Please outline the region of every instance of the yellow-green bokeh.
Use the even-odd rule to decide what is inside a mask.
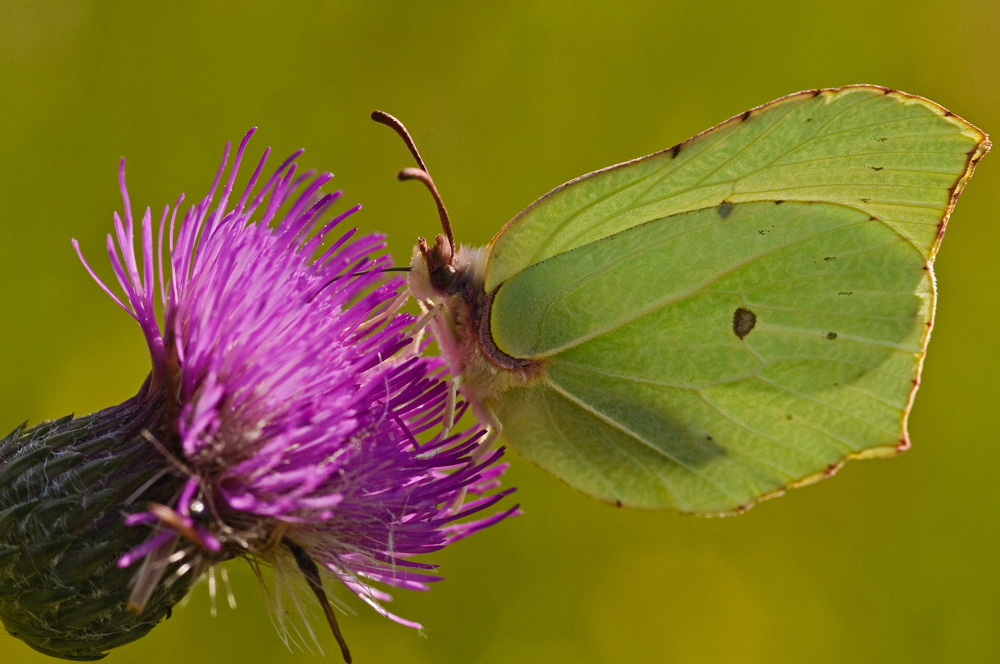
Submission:
[[[436,233],[436,212],[422,187],[392,177],[410,161],[398,138],[366,118],[374,107],[396,114],[412,129],[453,216],[459,239],[480,245],[532,199],[573,176],[664,148],[745,109],[801,89],[871,82],[929,97],[987,131],[1000,132],[1000,7],[993,0],[712,3],[701,0],[530,2],[409,2],[325,0],[242,3],[0,0],[0,428],[119,403],[137,390],[149,366],[139,329],[85,276],[68,243],[74,236],[102,275],[111,276],[102,249],[118,200],[117,160],[126,155],[133,204],[159,210],[184,190],[191,201],[205,194],[225,142],[259,125],[250,154],[272,145],[277,157],[306,146],[302,165],[332,170],[347,202],[366,205],[355,220],[364,231],[386,231],[395,257],[405,260],[416,236]],[[993,502],[1000,455],[998,409],[1000,250],[1000,154],[986,157],[958,205],[936,266],[940,294],[936,327],[910,426],[913,449],[898,459],[850,463],[836,478],[771,501],[740,517],[714,520],[617,510],[587,499],[514,457],[508,479],[527,513],[436,556],[447,579],[428,594],[399,592],[393,610],[424,623],[426,638],[383,619],[357,601],[347,601],[358,613],[340,620],[359,663],[735,662],[991,662],[1000,658],[1000,517]],[[309,662],[314,656],[287,650],[276,636],[246,565],[231,564],[239,608],[211,619],[205,586],[143,641],[112,652],[111,662]],[[0,633],[0,661],[10,664],[50,661]],[[330,661],[338,660],[333,639],[319,632]]]

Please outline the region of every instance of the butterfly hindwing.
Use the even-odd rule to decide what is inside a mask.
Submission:
[[[935,307],[931,263],[952,204],[988,145],[985,135],[929,101],[869,86],[796,94],[733,119],[670,150],[586,176],[553,191],[516,218],[493,241],[486,277],[486,292],[495,292],[489,325],[493,340],[502,353],[539,362],[546,369],[538,380],[505,393],[493,404],[505,438],[528,458],[587,493],[613,503],[705,513],[736,511],[764,497],[833,472],[845,459],[894,453],[907,445],[905,421],[916,386]]]

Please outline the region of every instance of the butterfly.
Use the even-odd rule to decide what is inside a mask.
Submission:
[[[459,391],[482,423],[531,461],[585,493],[615,505],[707,514],[739,513],[759,501],[834,474],[846,460],[895,455],[910,446],[906,427],[933,321],[936,294],[932,265],[955,201],[990,144],[986,134],[930,100],[874,85],[803,91],[751,109],[666,150],[579,177],[546,193],[503,227],[485,248],[457,247],[443,202],[408,132],[398,120],[376,110],[372,117],[402,135],[420,167],[401,170],[400,178],[424,181],[436,199],[444,230],[431,245],[421,238],[414,250],[408,278],[409,292],[420,302]]]

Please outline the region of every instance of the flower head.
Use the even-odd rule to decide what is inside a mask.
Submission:
[[[241,144],[217,202],[213,202],[226,168],[225,158],[209,194],[178,222],[177,205],[163,209],[156,243],[149,209],[139,224],[140,252],[135,252],[135,226],[121,168],[124,220],[115,214],[115,233],[107,238],[112,267],[125,297],[120,299],[87,268],[105,291],[140,324],[152,357],[151,377],[128,407],[145,409],[141,428],[121,437],[145,451],[146,472],[128,496],[118,496],[113,509],[129,511],[124,523],[132,535],[127,547],[113,546],[117,570],[137,569],[126,597],[111,609],[143,616],[155,605],[151,627],[183,592],[162,599],[165,589],[188,585],[213,563],[239,556],[274,566],[276,579],[286,578],[288,569],[301,571],[323,607],[347,660],[348,654],[325,595],[318,570],[329,573],[386,616],[415,627],[380,607],[389,598],[376,584],[423,590],[433,580],[428,563],[411,560],[412,555],[429,553],[515,513],[516,507],[490,516],[464,519],[500,501],[507,492],[492,493],[505,467],[496,463],[503,450],[484,454],[477,431],[451,436],[441,427],[449,412],[449,393],[440,362],[417,354],[409,316],[396,312],[406,296],[401,279],[385,279],[389,262],[381,236],[332,235],[359,205],[329,219],[326,215],[340,195],[319,192],[332,175],[296,174],[295,153],[253,194],[268,154],[262,158],[240,198],[230,207],[237,171],[251,132]],[[57,630],[44,644],[35,636],[25,640],[53,654],[96,654],[116,644],[98,637],[72,652],[51,642],[68,637]],[[18,611],[0,607],[5,622]],[[284,595],[280,587],[271,596],[280,604]],[[279,623],[287,612],[275,610]]]

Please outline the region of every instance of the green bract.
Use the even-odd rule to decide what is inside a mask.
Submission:
[[[511,221],[484,250],[456,254],[459,287],[428,293],[435,260],[417,251],[410,289],[429,305],[444,303],[446,319],[433,328],[466,395],[482,418],[502,428],[502,437],[529,459],[586,493],[622,505],[706,513],[737,512],[770,495],[832,474],[846,459],[895,454],[908,446],[906,425],[933,319],[935,295],[931,266],[954,202],[990,144],[985,134],[931,101],[872,85],[796,93],[735,117],[671,149],[578,178],[548,193]]]

